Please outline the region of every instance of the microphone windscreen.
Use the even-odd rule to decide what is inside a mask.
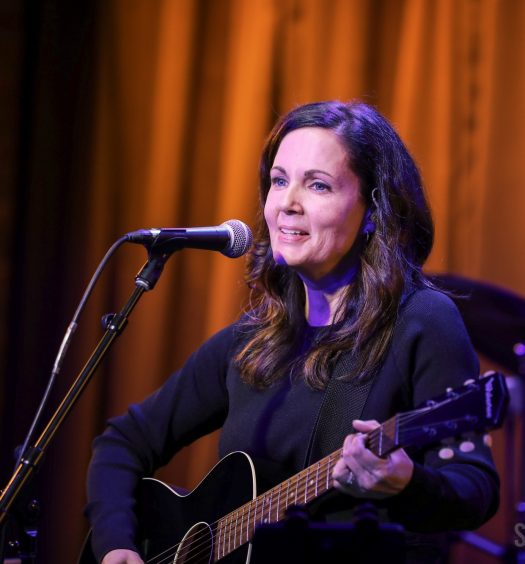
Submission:
[[[232,233],[230,243],[221,253],[230,258],[237,258],[245,254],[251,246],[253,241],[253,236],[249,227],[244,222],[235,219],[224,222],[222,225],[229,228]]]

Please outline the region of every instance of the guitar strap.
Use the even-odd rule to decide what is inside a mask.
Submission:
[[[372,386],[374,377],[363,383],[344,380],[340,378],[351,375],[354,370],[354,361],[352,353],[348,352],[341,356],[335,367],[332,377],[328,385],[313,428],[305,458],[304,468],[342,447],[345,437],[349,434],[354,432],[352,421],[360,417]]]
[[[345,437],[349,434],[355,432],[352,423],[354,419],[359,419],[362,413],[370,391],[375,380],[375,376],[363,383],[355,382],[348,377],[355,373],[355,359],[353,353],[349,351],[341,356],[335,367],[320,407],[305,456],[304,468],[342,447]],[[417,288],[410,282],[400,300],[399,309],[405,306],[408,300],[415,292]]]

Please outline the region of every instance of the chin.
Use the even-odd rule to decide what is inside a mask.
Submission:
[[[273,254],[273,258],[275,263],[280,266],[285,266],[293,269],[294,267],[300,265],[295,261],[294,261],[293,257],[286,256],[279,252],[274,252]]]
[[[293,264],[282,255],[283,254],[278,253],[274,253],[273,257],[274,261],[277,265],[282,266],[293,267]]]

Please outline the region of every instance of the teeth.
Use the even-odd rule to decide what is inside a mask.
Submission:
[[[304,234],[304,232],[295,230],[285,229],[284,228],[280,230],[285,234],[295,235],[299,235]]]

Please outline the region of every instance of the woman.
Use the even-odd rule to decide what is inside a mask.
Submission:
[[[211,338],[153,395],[109,423],[107,431],[96,440],[88,480],[88,515],[93,526],[93,551],[104,564],[140,563],[135,538],[134,495],[138,480],[169,461],[177,449],[221,426],[220,455],[239,450],[249,453],[254,463],[260,491],[274,486],[343,445],[342,454],[332,471],[333,486],[338,492],[324,509],[328,520],[347,519],[355,499],[377,499],[381,518],[403,525],[407,530],[410,558],[417,562],[438,561],[439,552],[431,534],[453,529],[475,528],[488,519],[497,509],[499,482],[485,445],[465,454],[457,448],[453,459],[440,458],[438,447],[408,453],[399,448],[382,459],[366,448],[366,435],[381,422],[479,374],[476,357],[456,308],[448,297],[434,289],[420,271],[433,243],[433,224],[416,165],[390,124],[376,110],[363,103],[320,102],[297,107],[276,124],[263,151],[260,167],[261,218],[248,265],[247,281],[251,289],[250,309],[239,321]]]

